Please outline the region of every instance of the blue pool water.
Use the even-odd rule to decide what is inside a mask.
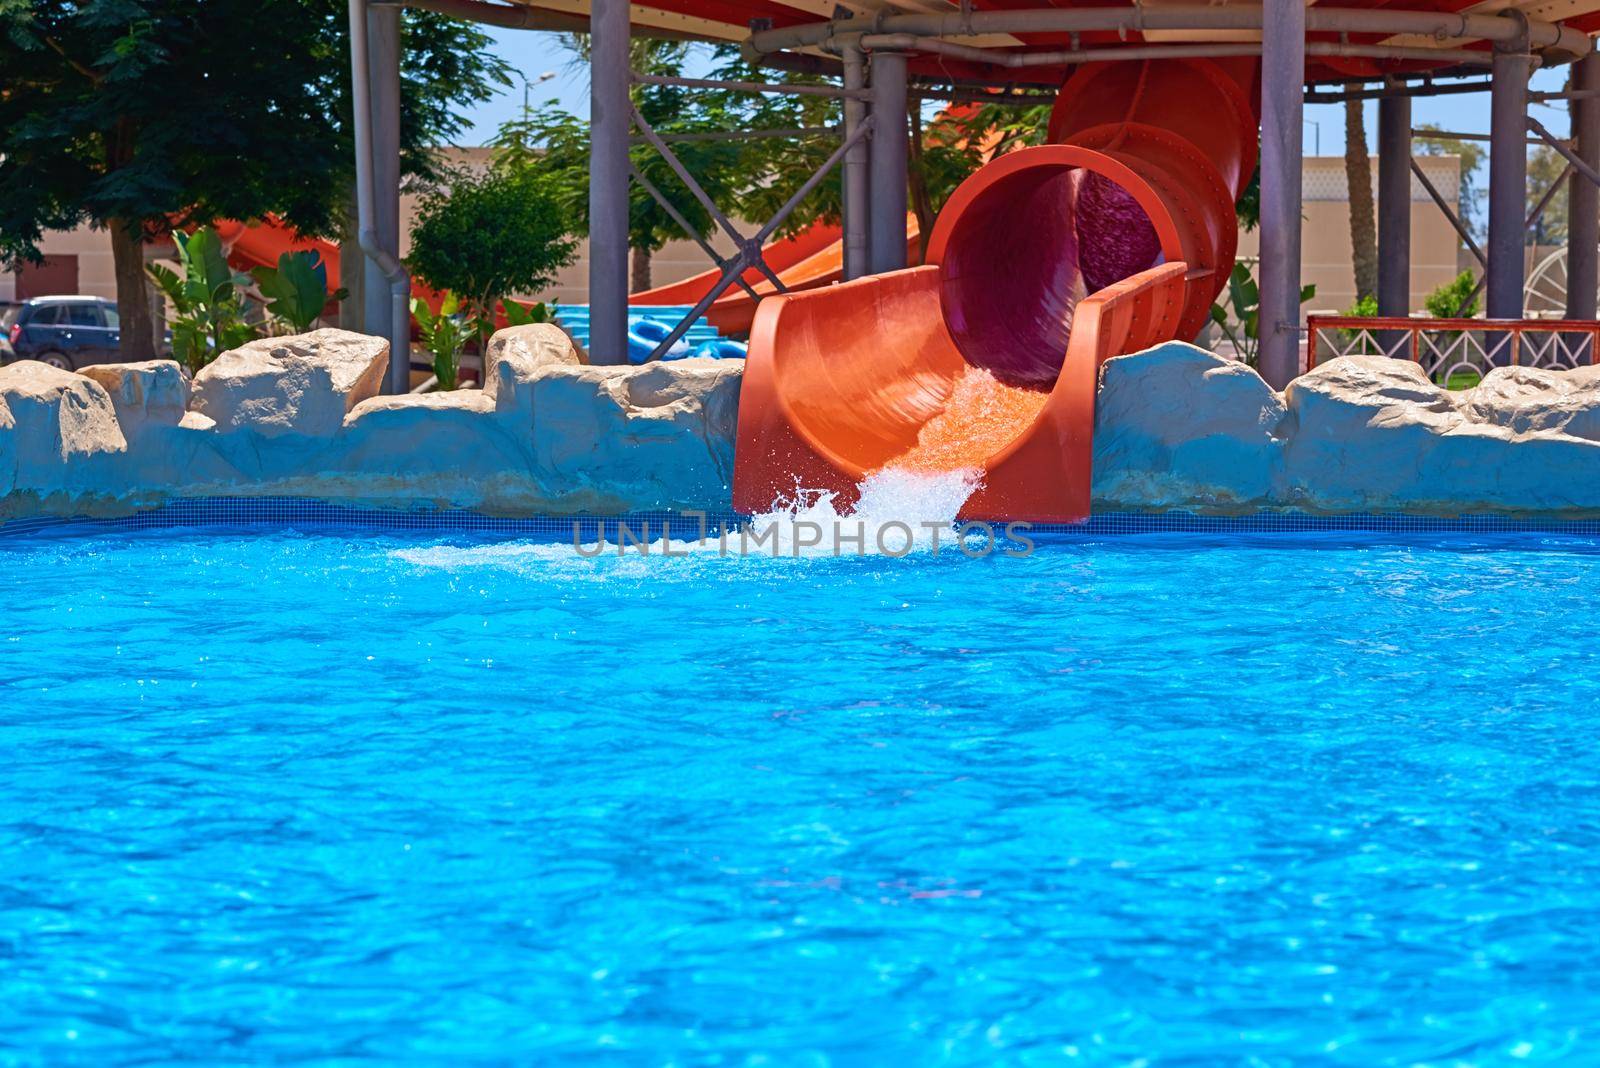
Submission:
[[[0,1062],[61,1064],[290,1062],[803,1064],[1471,1064],[1600,1062],[1600,640],[1600,556],[1594,543],[1300,536],[1220,541],[1191,535],[1043,544],[1027,559],[919,553],[900,559],[580,558],[568,544],[452,535],[206,529],[0,538]]]

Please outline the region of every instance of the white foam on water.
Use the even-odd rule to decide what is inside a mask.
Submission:
[[[516,568],[528,565],[560,564],[581,559],[569,543],[512,542],[499,544],[472,546],[441,545],[391,550],[389,557],[420,567],[452,570],[476,566],[485,567]]]
[[[804,493],[762,515],[752,516],[745,542],[749,555],[806,556],[904,555],[934,550],[951,545],[958,512],[982,482],[978,470],[961,470],[931,473],[889,468],[868,474],[859,487],[859,498],[853,507],[841,506],[832,493]],[[730,546],[738,537],[730,534]]]
[[[630,540],[620,552],[614,539],[600,549],[592,539],[579,547],[570,542],[517,542],[476,546],[443,545],[392,550],[391,557],[414,566],[451,571],[478,568],[616,575],[618,566],[710,557],[798,558],[906,555],[953,549],[958,512],[980,485],[979,472],[971,470],[930,473],[891,468],[872,473],[862,483],[854,507],[841,505],[833,493],[799,490],[794,498],[752,518],[747,525],[721,536],[713,529],[704,540],[661,539],[659,526],[629,525],[633,534],[646,540],[647,552]]]

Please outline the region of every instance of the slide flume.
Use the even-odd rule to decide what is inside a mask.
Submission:
[[[1089,517],[1094,404],[1099,366],[1108,358],[1200,332],[1234,262],[1237,238],[1234,204],[1255,170],[1255,68],[1198,60],[1160,60],[1085,65],[1064,84],[1051,115],[1049,145],[1013,151],[982,167],[954,192],[935,224],[925,266],[763,300],[755,313],[740,406],[733,503],[741,512],[760,513],[803,492],[826,492],[848,506],[867,475],[889,467],[928,472],[974,470],[981,484],[961,511],[965,519],[1077,522]]]

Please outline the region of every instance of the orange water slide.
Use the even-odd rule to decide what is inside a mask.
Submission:
[[[337,243],[315,238],[300,237],[289,227],[270,218],[251,224],[231,219],[215,223],[214,228],[226,249],[230,261],[236,269],[247,269],[258,266],[276,266],[280,255],[289,251],[316,251],[326,266],[330,288],[336,288],[339,275],[340,251]]]
[[[762,247],[763,259],[780,276],[801,261],[842,242],[839,225],[816,223],[797,234],[770,242]],[[669,284],[630,294],[629,305],[671,305],[694,304],[709,291],[722,275],[721,268],[712,268],[699,274]],[[744,280],[753,286],[765,278],[759,270],[750,267],[743,274]]]
[[[325,267],[330,292],[339,286],[341,257],[338,242],[300,236],[285,224],[271,217],[252,223],[230,220],[219,221],[214,226],[224,246],[229,263],[237,270],[247,270],[259,266],[276,267],[281,253],[293,251],[313,251],[318,253]],[[411,294],[422,299],[436,311],[443,295],[414,278],[411,282]]]
[[[1099,365],[1114,356],[1198,333],[1233,264],[1237,235],[1233,204],[1254,169],[1257,119],[1248,90],[1254,70],[1231,71],[1204,60],[1162,60],[1086,65],[1064,85],[1051,116],[1049,145],[1007,153],[981,168],[952,195],[935,225],[925,266],[765,300],[756,311],[740,406],[733,503],[742,512],[761,512],[804,491],[831,492],[842,505],[853,502],[863,478],[883,468],[974,472],[982,483],[961,512],[968,519],[1076,522],[1089,517],[1094,401]]]

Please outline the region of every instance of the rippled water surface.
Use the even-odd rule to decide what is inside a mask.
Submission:
[[[88,1064],[190,1062],[948,1064],[1600,1063],[1600,558],[1592,544],[1291,538],[1221,543],[1194,536],[1044,544],[1028,559],[919,552],[902,559],[581,559],[568,544],[331,531],[251,532],[221,528],[0,538],[0,1062]]]

